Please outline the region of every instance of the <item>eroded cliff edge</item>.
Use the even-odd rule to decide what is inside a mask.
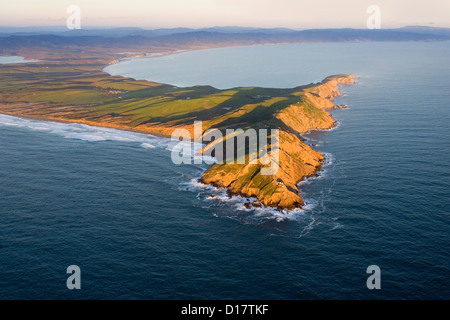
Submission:
[[[175,129],[185,129],[193,134],[195,121],[202,121],[204,130],[215,128],[223,132],[229,129],[280,129],[279,168],[277,174],[265,176],[260,174],[262,167],[259,163],[243,165],[236,164],[212,165],[201,177],[202,182],[225,188],[232,194],[258,198],[261,203],[267,206],[290,209],[300,207],[304,204],[297,186],[298,182],[305,178],[316,174],[323,163],[324,156],[301,141],[300,134],[312,129],[329,129],[336,123],[326,109],[336,108],[332,101],[339,94],[337,86],[354,82],[354,75],[333,75],[319,83],[285,89],[252,87],[240,87],[222,90],[207,86],[197,86],[182,88],[165,84],[110,75],[100,70],[111,61],[95,59],[69,61],[43,61],[29,64],[5,65],[0,66],[0,113],[37,119],[70,122],[135,131],[170,137]]]
[[[265,206],[281,209],[292,209],[302,207],[304,202],[300,195],[301,191],[297,187],[298,183],[307,177],[314,176],[321,167],[324,161],[324,155],[310,147],[301,140],[299,134],[315,129],[329,129],[335,125],[335,121],[326,109],[337,108],[332,102],[335,97],[340,96],[338,89],[339,84],[349,84],[354,83],[355,76],[351,75],[335,75],[327,78],[320,83],[304,89],[296,93],[299,97],[299,101],[274,112],[273,116],[279,129],[279,168],[274,175],[264,175],[260,173],[263,167],[262,163],[246,164],[214,164],[202,175],[201,182],[219,187],[226,188],[231,195],[239,195],[247,197],[255,197]]]

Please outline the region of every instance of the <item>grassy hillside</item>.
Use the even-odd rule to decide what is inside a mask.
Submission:
[[[110,75],[101,71],[112,60],[86,59],[72,60],[4,65],[0,66],[0,112],[14,115],[75,122],[139,131],[168,136],[177,128],[184,128],[193,131],[194,121],[203,120],[203,129],[216,128],[221,130],[239,128],[246,129],[251,128],[280,129],[279,152],[279,169],[277,173],[267,176],[261,174],[262,164],[214,164],[202,177],[203,182],[226,188],[230,193],[257,197],[264,205],[290,209],[303,206],[296,184],[304,178],[315,174],[322,164],[324,156],[302,142],[298,134],[313,129],[326,129],[334,125],[334,120],[325,109],[335,107],[331,100],[338,95],[337,84],[353,82],[353,76],[339,75],[327,78],[321,83],[289,89],[278,89],[251,87],[241,87],[221,90],[208,86],[198,86],[182,88],[149,81],[138,81],[128,78]]]

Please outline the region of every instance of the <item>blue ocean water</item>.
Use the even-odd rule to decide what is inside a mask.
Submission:
[[[340,87],[344,95],[335,102],[348,105],[349,109],[333,111],[333,116],[341,123],[334,130],[314,132],[306,136],[330,161],[319,178],[301,183],[304,198],[309,202],[307,207],[288,216],[268,209],[245,210],[240,198],[228,199],[222,191],[200,185],[195,181],[206,167],[202,165],[174,165],[170,158],[171,145],[168,140],[115,130],[72,124],[50,123],[0,115],[0,299],[290,299],[450,299],[449,190],[450,165],[449,156],[450,42],[413,43],[362,43],[259,46],[205,50],[114,65],[125,75],[133,75],[134,63],[148,63],[148,79],[180,85],[209,84],[222,88],[244,85],[289,87],[317,81],[333,73],[353,73],[359,77],[357,85]],[[366,267],[377,264],[381,270],[381,291],[366,288]],[[66,268],[74,264],[81,268],[82,290],[68,290]]]

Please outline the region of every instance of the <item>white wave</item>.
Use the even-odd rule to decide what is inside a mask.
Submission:
[[[304,185],[307,185],[316,180],[326,177],[328,173],[328,168],[326,168],[334,163],[334,156],[330,153],[324,153],[324,161],[322,167],[320,171],[318,171],[317,175],[311,177],[307,177],[305,178],[296,185],[300,187]]]
[[[138,142],[142,148],[148,149],[163,148],[172,152],[179,152],[193,160],[193,163],[201,164],[203,160],[207,164],[212,164],[218,161],[214,157],[202,156],[194,154],[202,149],[203,145],[199,143],[195,143],[188,141],[175,141],[168,138],[158,137],[148,134],[134,132],[110,128],[74,123],[68,123],[30,119],[0,114],[0,126],[9,126],[20,127],[38,131],[56,134],[65,138],[81,140],[92,142],[109,141],[132,142]]]
[[[91,142],[108,141],[133,142],[140,142],[142,147],[147,148],[151,148],[156,146],[161,147],[166,147],[170,141],[170,140],[166,138],[156,137],[151,135],[110,128],[99,127],[83,124],[46,121],[23,118],[0,114],[0,126],[10,126],[26,128],[28,129],[56,134],[65,138],[72,139],[82,140]]]
[[[182,187],[187,185],[190,190],[197,191],[204,191],[202,192],[208,191],[213,193],[218,192],[225,193],[225,189],[219,188],[217,188],[211,185],[204,184],[199,181],[200,177],[196,178],[193,178],[188,182],[181,183]]]
[[[333,164],[334,160],[334,158],[333,154],[329,153],[326,153],[325,151],[324,156],[325,157],[323,166],[325,167],[326,166]]]
[[[333,231],[337,229],[340,229],[344,227],[342,224],[336,222],[329,231]]]
[[[261,207],[253,207],[248,208],[244,206],[247,203],[252,203],[258,199],[254,197],[245,197],[237,195],[229,196],[225,188],[217,188],[211,185],[207,185],[199,182],[199,178],[192,178],[189,182],[180,184],[182,189],[191,191],[197,193],[197,198],[202,201],[208,203],[208,208],[212,208],[210,204],[216,204],[218,208],[222,208],[221,205],[225,205],[232,209],[235,215],[242,213],[250,214],[250,220],[255,220],[262,222],[272,220],[279,222],[287,220],[295,220],[304,215],[305,213],[310,212],[316,207],[316,201],[314,200],[305,199],[305,204],[302,208],[298,208],[290,210],[284,210],[280,211],[273,207],[266,207],[262,205]]]
[[[149,143],[143,143],[140,145],[144,148],[151,149],[156,148],[155,146]]]
[[[252,203],[257,198],[250,197],[234,196],[230,197],[224,188],[217,188],[213,186],[202,184],[198,178],[194,178],[182,185],[189,186],[189,191],[196,193],[198,201],[200,201],[202,207],[207,209],[212,212],[213,216],[217,218],[226,218],[238,221],[247,224],[263,224],[271,221],[279,223],[292,221],[298,223],[299,229],[298,237],[303,237],[307,235],[317,226],[321,224],[330,225],[330,221],[320,215],[324,208],[324,202],[326,199],[322,193],[313,195],[302,194],[305,204],[302,208],[280,211],[275,208],[269,207],[253,207],[247,208],[243,205],[248,202]],[[336,222],[332,221],[330,226],[331,231],[344,227]],[[332,158],[332,154],[326,154],[326,157]]]
[[[302,208],[298,208],[290,210],[278,211],[276,209],[274,213],[273,211],[274,217],[278,220],[276,221],[293,220],[297,220],[302,218],[308,213],[312,212],[316,206],[317,204],[315,200],[304,199],[305,203],[305,204]]]

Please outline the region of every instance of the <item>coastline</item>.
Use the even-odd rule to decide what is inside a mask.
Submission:
[[[258,199],[254,206],[274,207],[280,211],[300,208],[305,205],[298,184],[305,179],[318,175],[324,163],[325,156],[305,143],[305,139],[302,135],[312,130],[330,130],[338,124],[327,110],[341,108],[333,103],[334,98],[341,95],[338,88],[341,85],[354,83],[355,75],[335,75],[325,78],[322,82],[288,89],[263,88],[253,87],[254,96],[248,93],[248,88],[238,88],[224,98],[229,99],[238,93],[243,92],[239,102],[231,102],[230,108],[221,108],[211,117],[204,119],[207,130],[213,128],[221,130],[245,127],[258,128],[275,128],[280,130],[280,169],[278,173],[271,176],[261,176],[262,164],[212,164],[202,175],[200,181],[205,184],[226,189],[229,195],[236,195]],[[188,115],[180,117],[175,121],[159,118],[155,121],[135,121],[127,111],[114,111],[125,108],[131,100],[135,104],[149,98],[134,98],[134,92],[142,92],[143,88],[154,98],[153,90],[164,90],[156,96],[166,99],[167,94],[172,95],[178,91],[183,92],[183,88],[178,88],[170,85],[148,81],[136,80],[120,76],[113,76],[103,71],[97,72],[119,60],[105,60],[92,65],[86,83],[97,83],[99,74],[104,81],[112,84],[92,87],[86,94],[96,93],[103,99],[111,100],[115,109],[104,107],[101,112],[91,101],[86,105],[71,98],[65,87],[56,91],[61,101],[68,100],[69,104],[49,100],[47,89],[38,89],[39,98],[35,99],[36,91],[30,92],[30,98],[22,97],[17,102],[10,98],[15,96],[7,92],[0,104],[0,114],[36,120],[81,124],[98,127],[115,129],[171,139],[172,132],[176,129],[186,129],[192,133],[194,119],[201,120],[204,113],[199,113],[199,118],[189,116],[198,104],[208,103],[213,110],[222,103],[211,99],[219,94],[223,98],[223,92],[230,92],[210,87],[195,87],[201,92],[202,98],[194,100],[184,98],[172,99],[167,102],[177,106],[176,113],[181,108]],[[259,111],[250,118],[245,117],[255,111],[256,106],[261,109],[263,117]],[[60,63],[47,62],[48,67],[59,67]],[[34,67],[38,70],[43,70],[41,64]],[[235,121],[227,125],[221,124],[231,120]],[[129,92],[133,98],[126,98]],[[35,75],[39,79],[41,71]],[[271,109],[260,108],[265,105]],[[65,85],[58,82],[57,86]],[[203,150],[208,149],[208,143]]]
[[[206,169],[198,178],[194,179],[199,184],[212,187],[214,191],[205,199],[210,200],[216,198],[220,200],[219,194],[223,198],[231,199],[236,197],[236,201],[238,201],[243,210],[250,210],[254,209],[261,210],[265,210],[269,209],[272,211],[264,211],[276,215],[277,212],[282,215],[276,219],[284,219],[295,213],[297,209],[303,209],[310,204],[306,202],[301,206],[285,210],[285,208],[279,207],[264,206],[259,199],[254,196],[250,196],[244,193],[232,193],[225,187],[210,183],[206,183],[202,181],[202,176]],[[140,130],[136,130],[110,125],[104,125],[92,124],[88,122],[73,121],[60,119],[54,119],[36,116],[21,116],[16,114],[6,113],[0,111],[0,115],[5,115],[20,119],[26,119],[51,123],[76,124],[81,124],[96,128],[107,128],[127,132],[136,133],[151,137],[156,137],[170,140],[171,137],[164,135],[160,135],[152,134],[148,132]],[[320,174],[323,172],[325,167],[331,164],[329,160],[329,154],[324,154],[323,160],[320,165],[315,168],[315,173],[311,175],[305,176],[297,184],[301,194],[301,186],[305,183],[310,183],[324,175]],[[328,131],[333,129],[334,127],[327,129],[314,129],[310,131]],[[303,134],[299,135],[302,140],[304,139]]]
[[[161,134],[156,132],[152,132],[138,129],[135,129],[111,123],[104,123],[100,124],[96,122],[90,121],[70,119],[56,118],[47,117],[32,115],[26,115],[9,112],[5,112],[2,108],[2,104],[0,102],[0,114],[21,118],[40,121],[55,122],[59,123],[74,124],[82,124],[87,125],[93,127],[103,128],[107,128],[124,131],[137,133],[151,136],[170,139],[172,136]]]
[[[319,123],[312,121],[309,129],[304,129],[304,113],[298,110],[306,104],[290,105],[281,111],[287,110],[287,114],[297,113],[291,118],[277,116],[289,129],[280,130],[280,144],[281,156],[279,162],[280,170],[269,179],[262,177],[260,171],[263,166],[259,164],[255,165],[247,164],[243,166],[230,164],[229,165],[217,164],[213,165],[203,174],[200,182],[227,189],[227,193],[231,196],[237,195],[243,197],[256,197],[259,201],[253,204],[254,207],[264,206],[269,207],[275,207],[280,211],[290,210],[303,207],[305,203],[300,195],[302,192],[298,184],[308,178],[318,176],[324,165],[325,155],[315,150],[304,142],[303,134],[313,130],[330,130],[338,124],[326,110],[338,108],[332,102],[335,97],[341,96],[338,89],[339,85],[355,83],[353,75],[339,75],[327,77],[321,84],[312,87],[326,96],[315,96],[314,101],[318,104],[314,106],[328,117],[329,123]]]

